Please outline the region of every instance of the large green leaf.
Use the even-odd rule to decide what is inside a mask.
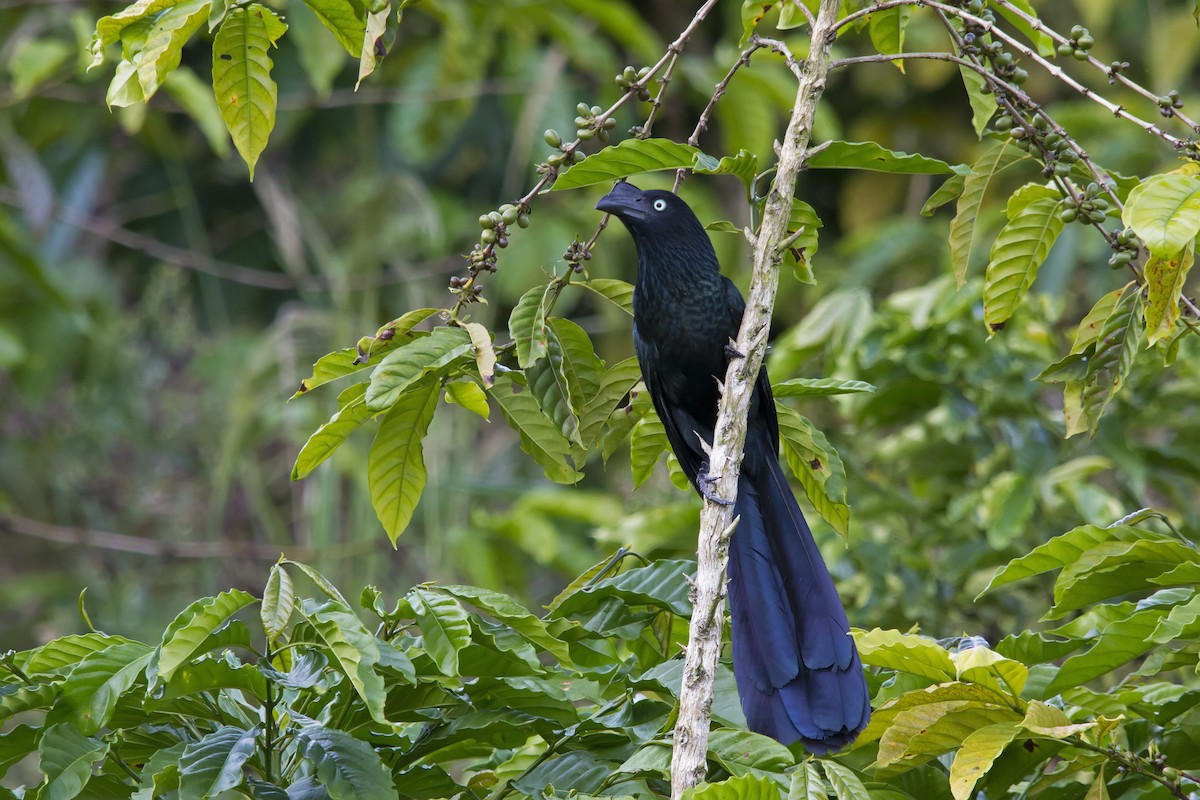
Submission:
[[[634,488],[638,487],[648,479],[661,456],[669,450],[670,444],[663,424],[656,414],[647,413],[634,425],[630,434],[630,457]]]
[[[455,598],[441,594],[430,588],[416,587],[407,596],[423,636],[424,648],[444,675],[453,677],[458,675],[459,653],[470,644],[471,636],[467,613]]]
[[[859,777],[852,769],[830,758],[821,762],[830,786],[837,800],[871,800],[872,796],[868,791]]]
[[[133,686],[145,670],[153,651],[150,647],[139,642],[126,642],[88,655],[77,664],[64,683],[53,714],[65,714],[65,720],[84,735],[94,735],[109,722],[121,696]]]
[[[960,65],[959,70],[967,96],[972,113],[972,125],[977,136],[982,139],[996,110],[996,103],[992,95],[983,91],[987,85],[986,79],[973,69]]]
[[[148,100],[153,96],[169,74],[179,66],[184,45],[193,34],[207,21],[211,0],[184,0],[157,15],[147,32],[146,39],[137,60],[137,74],[144,98]]]
[[[1194,241],[1200,231],[1200,165],[1190,164],[1173,172],[1149,177],[1131,191],[1122,214],[1123,223],[1134,230],[1151,253],[1164,259],[1178,253]]]
[[[1070,611],[1084,608],[1100,600],[1133,592],[1155,588],[1149,581],[1174,569],[1182,563],[1196,560],[1196,551],[1174,539],[1143,538],[1132,542],[1112,541],[1098,544],[1064,567],[1055,583],[1053,607],[1044,615],[1046,619],[1058,618]]]
[[[947,753],[962,746],[963,742],[976,731],[988,726],[1005,722],[1019,723],[1023,717],[1010,707],[999,707],[964,701],[948,701],[916,706],[900,712],[881,736],[876,764],[886,766],[902,760],[913,759],[920,761]]]
[[[1092,354],[1088,360],[1085,377],[1081,380],[1068,381],[1064,389],[1064,412],[1068,437],[1087,430],[1094,433],[1108,406],[1125,384],[1142,340],[1143,327],[1142,322],[1143,295],[1139,287],[1131,283],[1126,289],[1102,326]]]
[[[259,156],[265,148],[276,117],[277,87],[270,74],[273,64],[268,51],[286,30],[286,25],[274,11],[257,3],[234,8],[228,14],[217,33],[213,43],[213,86],[218,105],[235,146],[247,165],[251,180]]]
[[[983,727],[972,732],[965,738],[951,765],[949,779],[954,800],[968,800],[973,797],[976,784],[988,771],[1007,746],[1014,740],[1021,729],[1020,723],[1013,721],[1005,721]]]
[[[682,617],[690,616],[689,582],[695,569],[695,562],[687,560],[661,560],[581,587],[569,595],[557,598],[552,616],[559,617],[581,610],[594,607],[607,598],[614,597],[629,605],[650,605],[662,608]]]
[[[32,652],[22,668],[24,673],[31,676],[52,675],[64,675],[89,654],[104,650],[116,644],[127,643],[131,640],[118,636],[112,636],[97,632],[85,634],[71,634],[53,639]]]
[[[874,142],[857,142],[831,141],[811,156],[806,162],[809,167],[860,169],[890,173],[913,174],[944,174],[967,171],[965,167],[955,167],[943,161],[916,154],[910,154],[885,148]]]
[[[868,32],[872,42],[879,53],[886,55],[898,54],[902,52],[907,24],[911,16],[912,8],[906,5],[878,10],[869,16]],[[897,59],[893,63],[904,73],[904,60]]]
[[[445,593],[470,603],[509,626],[533,644],[538,646],[555,656],[560,662],[569,665],[571,662],[569,650],[565,643],[551,634],[543,621],[518,603],[509,595],[485,589],[460,585],[432,586],[433,590]]]
[[[1194,239],[1180,251],[1169,256],[1162,256],[1152,253],[1145,263],[1143,270],[1147,287],[1147,297],[1144,311],[1148,345],[1153,345],[1164,339],[1168,339],[1175,335],[1180,313],[1179,303],[1187,276],[1194,262]]]
[[[1064,224],[1060,212],[1064,202],[1057,191],[1038,184],[1027,184],[1011,196],[1007,209],[1008,223],[1000,232],[993,245],[985,276],[984,297],[984,321],[990,333],[1000,329],[1018,308],[1035,279],[1039,267],[1045,260]]]
[[[363,47],[366,22],[363,5],[352,0],[304,0],[305,4],[313,11],[317,18],[334,36],[350,56],[359,59]]]
[[[634,289],[633,285],[623,280],[604,278],[593,278],[586,281],[573,282],[571,285],[585,288],[597,294],[620,308],[632,317],[633,314],[633,297]]]
[[[231,589],[214,597],[204,599],[192,604],[175,618],[163,636],[156,659],[151,665],[158,682],[167,682],[180,666],[205,651],[205,645],[210,635],[227,623],[234,614],[258,600],[247,592],[237,589]]]
[[[295,481],[303,479],[328,458],[348,437],[354,431],[373,415],[366,405],[367,383],[358,383],[347,388],[338,397],[339,410],[325,423],[320,426],[309,438],[298,454],[292,469],[291,479]]]
[[[508,425],[519,433],[522,449],[542,467],[548,479],[560,483],[576,483],[581,476],[568,459],[572,451],[570,444],[552,420],[543,413],[529,391],[516,392],[518,387],[510,375],[500,375],[489,393],[496,401]]]
[[[703,783],[699,786],[686,790],[683,795],[683,800],[780,800],[780,790],[777,784],[765,776],[750,773],[729,778],[723,781],[711,783]]]
[[[940,681],[954,680],[957,675],[957,669],[946,649],[927,637],[876,628],[870,631],[852,631],[863,664],[888,668]]]
[[[323,643],[364,703],[372,719],[385,725],[389,724],[384,711],[385,689],[382,677],[376,672],[375,667],[380,662],[380,651],[375,638],[358,617],[342,604],[332,600],[319,604],[310,599],[302,602],[302,611]]]
[[[772,384],[773,395],[778,398],[785,397],[805,397],[826,396],[856,393],[875,393],[875,386],[861,381],[830,378],[814,379],[796,378]]]
[[[551,189],[559,190],[583,187],[648,172],[672,169],[691,168],[702,154],[697,148],[667,139],[655,138],[641,139],[629,138],[616,145],[607,147],[561,173]]]
[[[998,569],[987,586],[980,592],[976,599],[999,587],[1025,578],[1054,570],[1074,562],[1084,553],[1100,543],[1113,541],[1132,542],[1144,537],[1160,538],[1159,534],[1130,526],[1103,527],[1092,525],[1084,525],[1059,535],[1036,547],[1028,553],[1013,560]]]
[[[100,65],[104,59],[104,49],[120,40],[125,29],[132,25],[151,19],[165,10],[177,4],[180,0],[138,0],[116,14],[106,16],[99,19],[90,46],[92,60],[89,69]],[[146,23],[145,28],[150,27]]]
[[[1081,321],[1076,331],[1070,354],[1081,354],[1100,339],[1102,327],[1113,311],[1124,293],[1130,288],[1130,283],[1102,296],[1093,306]]]
[[[180,777],[179,800],[203,800],[231,790],[242,784],[244,780],[242,766],[255,753],[257,728],[245,729],[229,726],[224,726],[186,746],[180,758],[179,767]]]
[[[885,733],[900,713],[919,706],[928,705],[943,707],[949,703],[958,703],[960,708],[970,705],[995,709],[1003,709],[1012,706],[1012,697],[982,685],[956,682],[945,682],[909,691],[874,710],[868,726],[859,737],[859,744],[865,744],[877,740]],[[896,631],[887,631],[890,635],[905,636]]]
[[[108,755],[110,746],[107,742],[87,737],[68,724],[62,723],[45,728],[39,743],[39,770],[45,778],[44,786],[40,787],[37,796],[46,800],[69,800],[80,795],[91,778],[94,766]]]
[[[971,167],[973,173],[965,177],[963,191],[957,202],[955,215],[951,222],[949,238],[951,261],[957,283],[960,289],[965,282],[966,274],[974,253],[976,224],[984,194],[994,176],[1005,169],[1029,156],[1014,146],[1011,139],[1005,137],[988,148]]]
[[[791,774],[790,779],[787,800],[825,800],[828,796],[828,791],[817,764],[814,760],[807,760],[797,766]]]
[[[510,314],[509,323],[509,331],[515,345],[519,366],[524,369],[535,363],[545,355],[547,346],[546,319],[547,309],[552,293],[551,285],[534,287],[523,294]]]
[[[424,459],[424,440],[437,406],[439,386],[435,380],[428,380],[410,388],[391,403],[391,408],[381,422],[370,450],[368,472],[372,503],[377,516],[393,545],[409,523],[425,486],[427,475]]]
[[[409,312],[381,327],[375,336],[362,337],[355,348],[347,348],[325,355],[314,364],[311,376],[302,381],[298,390],[290,399],[294,398],[324,384],[379,364],[383,357],[399,347],[412,341],[414,337],[412,331],[415,326],[442,310],[434,308],[421,308]]]
[[[636,358],[629,358],[617,363],[605,371],[593,397],[584,408],[580,418],[580,436],[585,447],[591,448],[602,430],[618,409],[618,405],[633,389],[641,378],[641,370]]]
[[[598,390],[604,367],[585,331],[575,323],[562,318],[551,318],[547,323],[547,355],[525,369],[530,391],[537,399],[542,411],[558,425],[563,435],[580,447],[584,445],[580,430],[582,414]]]
[[[454,362],[467,356],[473,352],[473,345],[469,333],[462,328],[442,326],[435,329],[427,336],[415,339],[390,352],[378,365],[372,375],[366,393],[366,406],[373,413],[385,411],[401,401],[402,396],[419,381],[430,375],[442,375],[447,373]]]
[[[850,508],[847,502],[845,469],[841,458],[822,433],[808,420],[790,408],[781,405],[777,407],[780,437],[786,462],[804,490],[807,497],[819,514],[837,531],[844,536],[848,535]]]
[[[710,734],[708,746],[710,756],[735,776],[745,774],[751,770],[765,770],[779,772],[795,764],[796,760],[789,750],[778,742],[766,736],[745,730],[718,729]]]
[[[269,644],[273,644],[286,630],[296,606],[296,596],[291,579],[281,563],[277,563],[272,566],[265,586],[260,607],[260,618]]]

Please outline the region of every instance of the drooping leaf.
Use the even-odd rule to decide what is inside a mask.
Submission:
[[[347,348],[325,355],[314,364],[312,375],[303,381],[298,391],[289,399],[293,399],[323,384],[378,365],[384,356],[413,339],[412,328],[442,310],[434,308],[423,308],[411,311],[381,327],[375,336],[362,337],[355,348]]]
[[[691,605],[688,599],[689,581],[695,570],[695,562],[687,560],[660,560],[643,567],[637,567],[615,576],[604,578],[592,584],[583,586],[567,596],[556,598],[556,604],[551,616],[559,617],[597,605],[606,598],[616,597],[629,606],[646,604],[661,608],[683,617],[690,615]]]
[[[927,637],[876,628],[869,631],[852,631],[863,664],[894,669],[939,681],[955,680],[958,671],[947,650]]]
[[[791,773],[787,800],[827,800],[828,790],[815,761],[808,760],[800,764]]]
[[[381,9],[368,11],[363,39],[360,50],[358,76],[355,88],[356,92],[363,81],[375,71],[381,59],[381,54],[386,52],[386,47],[381,44],[387,31],[387,22],[391,15],[391,3],[386,1]]]
[[[599,278],[593,278],[586,281],[573,282],[571,285],[585,288],[597,294],[620,308],[632,317],[633,313],[633,285],[619,279]]]
[[[184,0],[156,15],[147,32],[146,39],[137,60],[137,74],[144,98],[148,101],[163,83],[166,77],[180,65],[183,47],[191,36],[207,21],[211,0]]]
[[[922,207],[920,214],[924,216],[932,216],[937,209],[950,202],[957,200],[961,195],[965,187],[966,173],[955,173],[947,178],[942,184],[929,198]]]
[[[247,730],[231,726],[224,726],[185,746],[179,761],[180,782],[179,787],[179,800],[202,800],[220,795],[242,784],[244,779],[242,766],[255,753],[257,728]]]
[[[728,156],[717,159],[701,154],[697,157],[693,171],[698,174],[710,174],[714,175],[725,174],[734,175],[749,191],[758,172],[758,156],[746,150],[740,150],[736,156]]]
[[[996,103],[992,95],[985,93],[984,89],[987,85],[986,79],[973,69],[960,65],[959,70],[967,96],[972,113],[972,125],[977,136],[982,139],[996,110]]]
[[[670,444],[664,427],[656,414],[647,413],[634,425],[630,435],[630,458],[635,489],[648,479],[661,456],[669,450]]]
[[[295,481],[304,479],[318,466],[331,456],[334,451],[359,427],[371,417],[372,413],[366,405],[367,383],[358,383],[347,388],[338,397],[339,410],[325,423],[320,426],[309,438],[298,454],[292,470],[291,479]]]
[[[779,405],[777,409],[780,437],[786,462],[793,474],[801,484],[807,497],[817,511],[836,531],[844,536],[848,535],[850,511],[848,503],[844,463],[821,431],[805,418],[786,406]]]
[[[339,668],[347,677],[365,706],[372,719],[385,725],[389,724],[384,710],[385,690],[383,680],[374,667],[380,662],[380,652],[376,639],[357,616],[347,606],[332,600],[319,604],[308,598],[301,605],[302,611]]]
[[[63,719],[84,735],[94,735],[109,722],[121,696],[135,684],[146,668],[152,653],[152,648],[139,642],[125,642],[90,654],[82,659],[71,672],[56,703],[55,712],[65,715]]]
[[[488,387],[494,383],[495,370],[497,359],[493,346],[490,332],[481,323],[469,322],[463,326],[468,333],[475,351],[476,362],[483,385]]]
[[[229,12],[217,33],[213,43],[213,86],[218,105],[235,146],[247,165],[252,180],[256,163],[276,122],[277,86],[270,76],[273,64],[268,51],[286,30],[286,25],[273,10],[256,3],[247,6],[234,8]]]
[[[107,742],[85,736],[65,722],[48,727],[43,733],[38,746],[40,771],[45,778],[45,784],[38,790],[38,797],[50,800],[69,800],[80,795],[92,777],[93,767],[108,755],[110,746]]]
[[[442,674],[453,677],[458,675],[459,652],[470,643],[470,627],[467,614],[456,599],[429,588],[417,587],[410,591],[407,597],[423,636],[425,651],[433,658]]]
[[[990,146],[971,167],[972,173],[964,178],[963,191],[957,202],[955,215],[951,222],[949,238],[951,261],[958,286],[963,286],[974,249],[976,222],[985,192],[993,177],[1008,167],[1029,156],[1014,146],[1011,139],[1006,137]]]
[[[547,336],[545,328],[547,300],[550,295],[550,286],[537,286],[526,292],[519,300],[509,317],[509,330],[516,347],[519,366],[523,369],[527,368],[545,355],[547,344]]]
[[[521,449],[533,458],[543,469],[547,478],[558,483],[575,483],[582,477],[569,460],[572,450],[571,445],[551,419],[543,413],[529,390],[517,392],[518,386],[509,375],[500,375],[489,393],[499,406],[506,421],[520,436]]]
[[[360,57],[364,40],[363,35],[366,25],[363,5],[349,0],[304,0],[305,4],[313,11],[317,18],[334,36],[350,56],[356,59]]]
[[[314,766],[317,778],[332,800],[394,800],[396,793],[390,772],[383,763],[378,752],[369,744],[343,731],[320,725],[312,724],[301,727],[295,736],[304,755]]]
[[[984,321],[990,333],[999,330],[1016,311],[1035,279],[1038,270],[1065,224],[1059,215],[1064,202],[1058,192],[1038,184],[1026,184],[1010,198],[1007,209],[1008,223],[1000,232],[992,247],[990,260],[986,270],[984,292]]]
[[[971,733],[963,741],[951,765],[949,779],[954,800],[967,800],[974,796],[974,790],[978,780],[986,774],[996,760],[1013,740],[1021,729],[1020,722],[1006,721],[986,726]]]
[[[547,353],[545,358],[536,362],[526,369],[530,392],[536,397],[543,412],[558,424],[564,436],[580,447],[584,445],[580,430],[581,418],[585,409],[597,392],[603,373],[603,365],[585,331],[574,322],[558,317],[547,320]]]
[[[837,800],[871,800],[872,795],[868,791],[859,777],[853,770],[831,759],[820,762],[830,785]]]
[[[1180,312],[1180,300],[1186,279],[1194,261],[1194,239],[1180,251],[1170,256],[1159,256],[1152,253],[1145,263],[1143,270],[1147,287],[1147,299],[1145,305],[1145,319],[1148,346],[1175,335]],[[1200,195],[1198,195],[1198,206],[1200,206]]]
[[[427,476],[424,458],[424,439],[436,410],[439,388],[437,381],[428,380],[410,388],[391,403],[391,407],[381,422],[370,450],[368,472],[372,503],[377,515],[393,545],[410,522],[425,485]]]
[[[190,68],[180,66],[171,71],[163,82],[162,87],[198,127],[215,155],[223,159],[229,155],[230,137],[210,87],[197,76]]]
[[[1068,382],[1064,390],[1064,412],[1067,417],[1067,436],[1087,430],[1094,433],[1108,406],[1124,386],[1142,341],[1142,318],[1143,296],[1139,287],[1131,285],[1122,295],[1102,327],[1093,352],[1088,361],[1087,373],[1082,381]]]
[[[1093,306],[1081,321],[1077,329],[1071,350],[1071,354],[1081,354],[1099,340],[1102,328],[1121,298],[1132,284],[1128,284],[1102,296]]]
[[[641,378],[641,370],[636,358],[631,357],[620,362],[607,369],[601,378],[594,396],[583,410],[580,420],[580,436],[585,447],[591,448],[605,425],[618,410],[618,405],[633,389]]]
[[[478,384],[470,380],[463,381],[451,381],[444,386],[446,401],[460,406],[472,412],[486,420],[490,419],[490,408],[487,402],[487,394]]]

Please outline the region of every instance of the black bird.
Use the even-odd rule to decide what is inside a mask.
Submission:
[[[789,744],[799,740],[817,754],[839,749],[854,740],[868,722],[871,707],[865,677],[840,598],[778,461],[778,420],[765,367],[756,379],[735,508],[740,521],[732,537],[728,570],[734,666],[741,704],[750,729]],[[618,183],[595,207],[619,218],[633,237],[639,261],[634,296],[634,344],[644,380],[674,452],[689,479],[702,495],[712,494],[702,442],[712,443],[719,397],[718,380],[724,380],[728,358],[739,356],[730,346],[737,335],[746,303],[735,285],[721,273],[710,239],[687,203],[668,191],[640,190],[628,183]]]

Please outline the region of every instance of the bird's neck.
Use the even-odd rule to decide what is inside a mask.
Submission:
[[[726,303],[717,258],[706,237],[694,245],[675,242],[649,241],[644,238],[636,242],[638,258],[638,268],[635,297],[644,310],[654,313],[660,310],[683,308],[701,309],[706,305],[722,306]]]

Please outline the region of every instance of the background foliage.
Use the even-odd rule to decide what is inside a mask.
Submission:
[[[410,6],[376,71],[353,92],[359,71],[305,3],[276,4],[289,28],[269,57],[279,111],[249,182],[206,83],[219,76],[221,44],[195,9],[180,23],[197,31],[177,70],[112,86],[113,66],[90,70],[92,30],[106,3],[0,3],[0,149],[5,179],[0,191],[0,526],[5,542],[2,645],[20,650],[1,698],[7,713],[49,707],[49,717],[8,728],[6,753],[36,747],[72,765],[52,775],[80,780],[98,762],[114,784],[118,743],[79,721],[78,700],[99,686],[82,666],[155,664],[157,678],[124,672],[122,700],[101,712],[129,715],[128,730],[150,730],[166,714],[187,714],[196,730],[163,734],[137,753],[181,751],[211,734],[223,767],[202,774],[217,782],[267,702],[288,704],[292,727],[278,730],[298,783],[346,750],[374,764],[342,731],[396,755],[392,775],[434,774],[427,798],[453,794],[433,765],[457,764],[445,780],[521,781],[516,790],[611,788],[536,772],[551,765],[625,775],[656,791],[672,687],[661,681],[678,640],[682,563],[637,595],[607,585],[543,634],[524,616],[470,616],[454,592],[405,588],[426,580],[486,586],[534,609],[620,545],[648,558],[685,558],[693,547],[697,504],[674,487],[653,446],[590,459],[577,486],[552,486],[493,407],[489,424],[470,413],[470,398],[436,412],[423,454],[429,483],[395,553],[383,546],[368,484],[368,436],[359,431],[303,482],[288,482],[299,446],[335,410],[334,390],[285,404],[320,355],[355,342],[411,309],[452,307],[445,285],[480,238],[476,217],[526,193],[548,154],[542,129],[570,130],[579,102],[607,107],[620,93],[609,76],[656,60],[693,13],[672,3],[462,3]],[[1001,753],[988,796],[1031,774],[1026,789],[1079,797],[1125,772],[1107,791],[1135,796],[1168,788],[1136,775],[1162,754],[1174,769],[1196,769],[1194,554],[1155,516],[1106,527],[1139,508],[1154,507],[1187,538],[1196,532],[1196,344],[1182,336],[1169,369],[1155,352],[1144,353],[1091,436],[1066,437],[1062,388],[1031,380],[1072,349],[1076,328],[1093,304],[1129,279],[1107,268],[1110,249],[1083,225],[1065,225],[1019,310],[991,339],[984,323],[984,266],[1011,191],[1040,177],[1028,160],[997,174],[984,198],[962,289],[946,245],[954,204],[928,217],[918,214],[940,177],[813,168],[799,190],[822,221],[813,286],[783,281],[770,366],[775,380],[826,377],[870,383],[876,391],[789,400],[826,435],[844,463],[850,547],[816,514],[810,514],[855,624],[874,631],[859,641],[885,700],[904,695],[931,717],[878,714],[876,724],[940,722],[945,737],[924,745],[901,725],[836,762],[801,764],[761,739],[716,750],[714,780],[735,775],[739,794],[756,791],[754,775],[783,775],[795,791],[855,796],[858,769],[872,792],[939,796],[954,787],[955,769],[933,760],[975,736],[973,752]],[[972,165],[994,144],[977,139],[956,66],[868,64],[836,72],[818,119],[817,138],[869,142]],[[1040,3],[1039,10],[1059,30],[1086,23],[1102,61],[1127,60],[1136,81],[1193,102],[1198,39],[1190,3]],[[568,245],[595,229],[598,187],[540,197],[528,230],[515,231],[471,318],[502,332],[527,291],[565,273]],[[700,147],[716,156],[747,150],[765,159],[792,101],[792,76],[765,53],[734,78]],[[1178,167],[1170,148],[1030,68],[1027,86],[1100,162],[1122,174],[1146,176]],[[727,2],[692,37],[655,123],[655,135],[682,142],[740,48],[742,8]],[[350,604],[319,585],[294,619],[264,605],[263,633],[222,626],[245,605],[282,549],[345,588],[375,582],[387,598],[374,634],[351,619]],[[555,303],[559,339],[583,332],[610,369],[631,356],[627,313],[595,292],[568,286]],[[683,191],[704,221],[749,222],[744,189],[733,176],[692,176]],[[482,745],[463,753],[409,747],[470,712],[488,713]],[[997,567],[1070,530],[1024,572],[1065,567],[1056,586],[1041,578],[983,593]],[[604,235],[587,265],[589,278],[632,280],[634,257],[625,236]],[[914,13],[906,26],[905,50],[944,48],[944,32],[928,14]],[[744,283],[742,238],[713,232],[724,265]],[[274,667],[236,647],[284,641],[297,652]],[[74,597],[84,585],[92,621],[131,640],[84,633]],[[645,120],[648,106],[632,103],[617,112],[614,136]],[[254,734],[257,779],[285,782]],[[39,782],[37,756],[12,768],[5,785]],[[321,626],[376,660],[337,657]],[[839,41],[840,56],[876,52],[870,35]],[[451,691],[429,727],[427,691]],[[803,52],[803,36],[774,30],[775,10],[762,26]],[[396,730],[371,729],[382,702]],[[451,620],[445,641],[429,637],[433,620]],[[581,684],[561,696],[547,686],[566,677]],[[163,89],[148,105],[137,102],[160,77]],[[1056,637],[1006,635],[1059,626]],[[575,734],[603,716],[595,741]],[[192,668],[210,682],[178,687]],[[499,675],[479,670],[506,652]],[[894,633],[916,627],[939,642]]]

